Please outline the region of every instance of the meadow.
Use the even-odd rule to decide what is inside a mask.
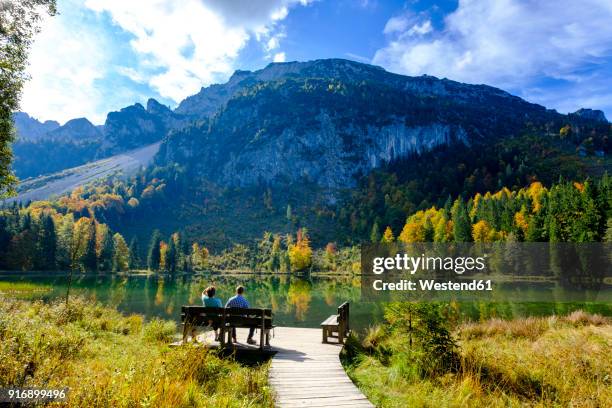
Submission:
[[[344,363],[351,378],[377,407],[607,407],[612,406],[612,360],[610,353],[612,342],[612,325],[609,318],[579,310],[564,316],[532,317],[504,320],[496,318],[475,322],[461,323],[449,331],[439,325],[440,320],[426,318],[422,322],[417,312],[410,323],[412,329],[392,318],[385,324],[370,328],[362,338],[352,337],[344,355]]]
[[[72,298],[68,306],[62,301],[45,302],[24,300],[3,296],[0,303],[0,387],[13,386],[26,387],[69,388],[67,407],[273,407],[273,397],[267,385],[267,364],[246,366],[230,358],[221,358],[213,352],[197,346],[173,347],[169,346],[177,331],[175,322],[156,319],[145,322],[141,315],[124,315],[112,308],[78,298]]]

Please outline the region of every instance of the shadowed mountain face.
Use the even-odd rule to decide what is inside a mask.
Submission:
[[[53,139],[68,140],[75,142],[99,140],[102,136],[102,132],[88,120],[85,118],[79,118],[70,120],[60,127],[48,133],[46,137]]]
[[[330,189],[353,186],[357,175],[364,174],[382,164],[426,152],[438,146],[459,143],[474,147],[518,134],[529,126],[542,126],[566,116],[525,101],[496,88],[482,85],[469,85],[428,76],[408,77],[389,73],[378,67],[342,60],[317,60],[312,62],[271,64],[263,70],[253,72],[237,71],[225,85],[214,85],[183,101],[175,112],[207,120],[171,133],[161,146],[159,162],[176,162],[186,165],[193,176],[232,186],[246,186],[264,183],[309,181]]]
[[[183,124],[181,116],[173,113],[170,109],[150,98],[146,109],[139,103],[108,114],[104,126],[95,126],[85,118],[72,119],[62,126],[55,122],[49,121],[41,123],[24,113],[18,112],[14,114],[16,129],[19,137],[13,148],[15,155],[13,167],[17,175],[22,178],[34,177],[51,173],[87,163],[94,160],[135,149],[158,142],[165,136],[170,129],[177,128]]]
[[[48,133],[60,127],[60,124],[56,121],[46,121],[43,123],[23,112],[15,112],[13,115],[14,124],[19,138],[23,140],[36,140],[44,137]]]

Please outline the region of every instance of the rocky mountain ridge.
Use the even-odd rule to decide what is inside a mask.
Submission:
[[[192,176],[234,186],[247,186],[259,183],[298,182],[303,179],[312,180],[324,187],[335,188],[353,185],[354,178],[386,163],[428,151],[438,146],[459,143],[476,146],[500,138],[511,137],[529,126],[551,126],[552,132],[561,122],[608,123],[602,111],[582,109],[573,114],[563,115],[490,86],[466,84],[430,76],[410,77],[387,72],[383,68],[341,59],[328,59],[303,62],[272,63],[258,71],[236,71],[226,83],[212,85],[185,99],[174,111],[151,98],[145,106],[138,103],[108,114],[104,125],[96,127],[84,118],[72,120],[62,126],[49,120],[43,124],[22,113],[15,113],[15,123],[21,140],[42,140],[46,139],[95,142],[98,146],[91,157],[100,158],[164,140],[157,163],[175,162],[188,168]]]
[[[201,122],[170,133],[161,146],[158,164],[176,163],[187,167],[191,178],[216,182],[221,185],[243,187],[262,184],[311,182],[332,190],[354,186],[356,178],[386,163],[415,156],[440,146],[459,143],[473,147],[516,136],[530,128],[549,128],[557,131],[569,117],[524,100],[499,89],[484,85],[471,85],[429,76],[410,77],[389,73],[381,68],[345,60],[333,59],[306,62],[276,63],[256,72],[237,71],[225,85],[214,85],[183,101],[175,111],[187,116],[200,118]],[[585,112],[576,116],[579,120],[594,121],[599,115]]]

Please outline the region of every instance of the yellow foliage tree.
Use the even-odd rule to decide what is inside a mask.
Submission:
[[[542,206],[541,201],[542,197],[548,190],[539,182],[532,182],[527,191],[527,195],[531,198],[532,202],[532,212],[537,213],[541,210]]]
[[[288,252],[291,268],[294,271],[301,271],[306,269],[312,265],[312,251],[309,239],[306,233],[300,229],[298,232],[296,242],[295,244],[290,244],[288,248]]]
[[[167,261],[168,244],[166,242],[162,241],[160,244],[160,271],[164,271],[166,267]]]
[[[527,230],[529,223],[528,218],[526,214],[526,209],[523,205],[520,212],[515,213],[514,218],[514,222],[516,226],[520,228],[525,234]]]
[[[113,236],[114,249],[113,258],[113,269],[117,271],[127,271],[129,268],[130,251],[122,235],[116,232]]]
[[[401,232],[398,238],[399,241],[406,243],[423,242],[425,239],[425,233],[424,226],[416,222],[407,222]]]
[[[388,225],[383,235],[382,240],[381,238],[381,243],[390,243],[394,242],[395,238],[391,229]]]
[[[489,240],[492,229],[488,222],[484,220],[480,220],[472,226],[472,235],[474,242],[490,242]]]
[[[193,243],[192,247],[192,251],[191,258],[194,269],[199,270],[205,269],[208,263],[209,250],[203,246],[201,246],[197,243]]]

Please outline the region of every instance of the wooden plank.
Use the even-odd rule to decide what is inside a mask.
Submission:
[[[338,324],[338,315],[330,315],[326,320],[321,323],[321,326],[337,326]]]
[[[276,395],[276,403],[278,407],[339,407],[372,408],[373,406],[350,380],[341,364],[339,356],[342,346],[336,343],[322,344],[321,339],[321,329],[311,329],[279,327],[274,330],[274,336],[271,340],[273,347],[277,352],[272,359],[269,375],[269,383]]]

